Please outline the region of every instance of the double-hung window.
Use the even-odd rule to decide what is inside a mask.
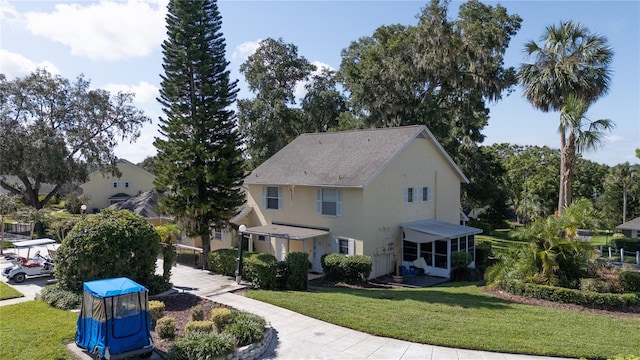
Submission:
[[[282,210],[282,195],[281,188],[277,187],[265,186],[263,189],[263,206],[265,209]]]
[[[424,202],[431,201],[432,199],[432,191],[431,187],[427,186],[428,187],[422,187],[421,190],[422,190],[420,195],[421,197],[421,201]]]
[[[317,210],[316,208],[318,214],[326,215],[341,216],[342,214],[342,206],[341,191],[336,189],[318,189],[317,192]]]
[[[223,241],[226,240],[226,232],[221,228],[214,228],[212,233],[214,241],[215,240],[219,240]]]
[[[415,190],[413,187],[409,187],[404,189],[404,202],[407,203],[414,203],[415,201]]]

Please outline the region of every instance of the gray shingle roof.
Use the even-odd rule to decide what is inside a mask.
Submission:
[[[640,230],[640,217],[636,217],[638,218],[633,219],[622,224],[618,226],[616,226],[616,229],[627,230]]]
[[[445,159],[460,177],[461,181],[468,182],[468,180],[425,126],[408,126],[400,127],[352,131],[302,134],[254,170],[245,180],[245,184],[351,187],[365,188],[412,140],[421,137],[432,142]]]

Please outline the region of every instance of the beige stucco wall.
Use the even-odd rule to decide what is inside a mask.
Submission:
[[[395,260],[399,253],[400,239],[399,225],[404,222],[427,219],[434,219],[458,224],[460,214],[460,188],[461,180],[458,174],[430,141],[419,138],[411,143],[377,175],[375,179],[363,189],[357,188],[342,188],[342,216],[325,216],[316,213],[316,192],[319,187],[295,186],[281,186],[282,196],[282,210],[262,209],[263,185],[248,185],[248,204],[254,208],[254,213],[247,223],[247,227],[270,224],[274,222],[330,229],[330,234],[322,243],[325,248],[323,253],[332,253],[332,237],[351,238],[355,240],[355,254],[371,256],[373,263],[372,278],[394,271]],[[404,188],[413,187],[417,190],[426,186],[432,187],[432,200],[427,202],[404,203]],[[257,241],[254,235],[254,251],[275,254],[278,250],[278,243],[286,240]],[[303,251],[303,241],[288,241],[289,251]],[[313,239],[307,239],[306,250],[311,259],[313,251]]]
[[[103,209],[111,205],[109,197],[119,193],[124,193],[130,196],[135,196],[142,192],[152,190],[154,187],[153,183],[155,176],[141,168],[127,161],[120,161],[116,164],[122,174],[120,178],[109,175],[104,175],[98,171],[89,175],[87,182],[81,185],[84,195],[88,197],[87,206],[87,211],[91,212],[95,209]],[[114,182],[118,182],[118,187],[113,187]],[[125,183],[128,183],[129,187],[124,187]]]

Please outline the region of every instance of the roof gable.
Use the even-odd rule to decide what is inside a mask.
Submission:
[[[135,164],[125,159],[116,159],[116,165],[119,169],[123,165],[124,165],[140,173],[155,179],[156,177],[154,174]],[[87,178],[89,182],[95,175],[99,175],[103,178],[115,178],[110,173],[106,174],[102,173],[101,169],[93,171]]]
[[[406,126],[389,128],[352,131],[302,134],[254,170],[245,180],[245,184],[322,186],[343,187],[365,187],[394,159],[415,139],[421,138],[434,144],[437,150],[459,176],[462,182],[469,181],[425,126]]]
[[[640,230],[640,216],[636,218],[631,220],[624,223],[620,225],[616,226],[616,229],[627,230]]]

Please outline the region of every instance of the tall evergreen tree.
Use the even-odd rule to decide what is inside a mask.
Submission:
[[[159,99],[165,116],[160,119],[160,137],[156,138],[154,144],[158,150],[156,160],[156,189],[161,196],[160,205],[165,213],[175,216],[181,227],[188,235],[201,237],[204,256],[210,252],[210,235],[213,228],[227,226],[230,218],[236,214],[236,208],[244,203],[244,195],[240,189],[245,173],[241,149],[241,139],[238,131],[235,113],[229,108],[235,100],[237,92],[237,81],[231,81],[225,54],[225,42],[221,29],[222,19],[215,0],[198,0],[190,1],[170,0],[166,19],[168,37],[162,45],[164,68]]]

